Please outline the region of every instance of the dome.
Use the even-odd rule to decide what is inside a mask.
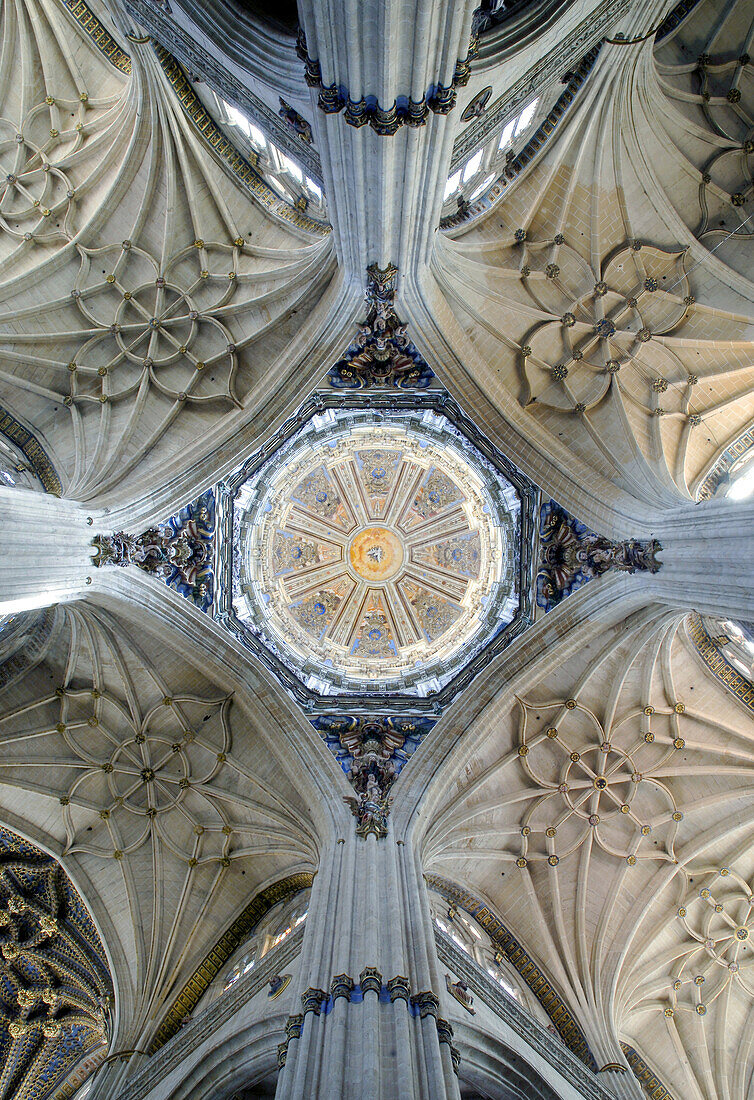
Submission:
[[[395,692],[424,697],[440,691],[466,663],[512,622],[519,609],[521,500],[511,481],[445,416],[429,408],[381,410],[339,408],[315,415],[275,455],[249,475],[246,467],[232,497],[234,531],[232,605],[236,622],[273,652],[308,688],[319,694]]]

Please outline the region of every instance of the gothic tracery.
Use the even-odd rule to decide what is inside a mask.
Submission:
[[[539,0],[487,4],[368,0],[358,18],[345,0],[300,0],[291,19],[232,0],[5,0],[0,18],[0,555],[0,1044],[0,1100],[142,1100],[223,1095],[361,1099],[365,1080],[384,1098],[581,1095],[608,1100],[748,1100],[754,1068],[753,656],[752,460],[752,23],[745,3]]]

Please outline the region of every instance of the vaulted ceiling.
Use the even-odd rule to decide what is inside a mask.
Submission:
[[[502,99],[535,68],[561,76],[549,55],[578,32],[585,53],[597,6],[582,0],[554,7],[539,38],[530,28],[525,51],[483,44],[453,107],[389,135],[320,108],[318,96],[333,83],[388,105],[400,94],[418,102],[430,85],[453,86],[456,64],[467,56],[474,2],[432,4],[416,26],[410,0],[374,3],[372,22],[355,4],[301,0],[298,13],[319,86],[281,30],[280,88],[314,130],[329,225],[279,195],[204,114],[189,77],[136,23],[140,4],[93,0],[89,11],[67,0],[5,0],[0,68],[0,405],[36,438],[58,476],[62,495],[84,506],[97,530],[142,531],[233,471],[320,385],[363,323],[366,265],[398,265],[396,311],[437,381],[533,482],[593,528],[619,540],[665,531],[672,596],[659,577],[612,575],[573,593],[494,660],[444,713],[394,785],[393,828],[420,847],[424,868],[485,900],[547,971],[600,1063],[612,1061],[621,1040],[647,1059],[677,1100],[749,1100],[754,1066],[750,930],[754,936],[754,726],[751,708],[704,664],[688,613],[752,616],[750,565],[741,549],[751,535],[751,506],[713,501],[718,526],[695,532],[694,500],[711,467],[754,419],[754,280],[751,257],[754,84],[748,4],[701,0],[657,42],[653,34],[671,4],[600,5],[602,47],[584,86],[523,169],[501,175],[501,196],[489,209],[438,230],[454,146],[467,132],[460,112],[488,84]],[[113,973],[117,1049],[147,1047],[176,994],[252,895],[289,875],[316,870],[320,849],[348,819],[344,773],[297,704],[233,636],[154,578],[133,570],[104,570],[26,635],[0,690],[0,822],[59,858],[93,914]],[[246,55],[248,87],[274,104],[274,63]],[[180,23],[190,4],[143,2],[150,19]]]

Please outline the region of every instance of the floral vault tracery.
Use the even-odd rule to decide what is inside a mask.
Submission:
[[[26,663],[0,669],[0,801],[4,818],[48,839],[95,901],[117,977],[117,1009],[84,996],[95,1039],[114,1038],[91,1095],[137,1098],[155,1087],[145,1049],[189,1092],[187,1051],[217,1052],[195,1019],[172,1048],[168,1042],[204,993],[248,899],[319,870],[307,924],[281,948],[279,1000],[258,997],[280,1039],[292,1039],[281,1082],[315,1032],[349,1011],[363,1021],[377,1001],[421,999],[411,1020],[448,1048],[445,997],[470,1031],[484,1016],[471,979],[476,1018],[452,994],[469,975],[413,982],[417,955],[392,963],[338,964],[298,984],[295,954],[331,927],[316,910],[330,856],[417,872],[397,919],[432,960],[435,946],[421,929],[421,877],[457,882],[445,900],[467,904],[540,999],[575,1054],[585,1096],[637,1100],[631,1068],[663,1099],[745,1100],[752,1088],[751,734],[747,691],[691,642],[703,584],[690,584],[671,531],[722,453],[751,425],[751,300],[745,219],[751,204],[751,13],[704,0],[674,13],[659,51],[650,33],[664,14],[607,1],[572,5],[565,39],[554,21],[530,42],[532,72],[553,75],[552,41],[586,49],[597,30],[609,38],[589,54],[581,92],[551,138],[513,161],[500,203],[434,233],[461,112],[430,112],[411,133],[379,136],[313,110],[310,140],[325,174],[332,232],[277,200],[250,203],[252,170],[217,132],[179,67],[136,26],[139,6],[104,5],[108,31],[76,0],[19,0],[2,8],[5,51],[0,66],[0,248],[5,258],[0,334],[0,398],[61,475],[44,483],[90,514],[100,560],[142,569],[85,569],[76,601],[51,611]],[[9,906],[0,921],[2,966],[17,977],[12,1040],[59,1043],[56,995],[18,978],[14,946],[52,942],[54,917]],[[451,80],[463,7],[438,2],[450,67],[418,26],[412,48],[396,33],[378,102],[398,103],[395,78],[430,98],[426,73]],[[324,75],[354,89],[356,122],[369,121],[367,66],[386,42],[356,26],[347,51],[305,28]],[[488,54],[470,67],[468,99],[512,104],[506,68]],[[288,120],[306,115],[305,69],[289,43],[290,65],[279,67]],[[247,476],[288,463],[288,496],[271,477],[263,518],[254,481],[241,516],[231,496]],[[338,920],[390,880],[346,875]],[[178,508],[220,477],[217,519]],[[570,509],[556,529],[539,528],[539,486]],[[426,446],[395,445],[397,411],[424,424]],[[316,463],[285,445],[311,413]],[[342,421],[357,434],[369,414],[381,438],[339,450]],[[301,0],[301,19],[324,32],[320,0]],[[365,596],[348,631],[345,581]],[[501,472],[519,496],[520,512],[502,490],[484,511]],[[364,12],[393,23],[396,3],[367,4]],[[333,188],[331,175],[354,183],[354,148],[366,185]],[[198,1059],[194,1085],[209,1081],[212,1058]],[[155,577],[191,598],[207,615],[166,593]],[[474,1061],[463,1054],[460,1087],[469,1092]],[[440,461],[445,446],[456,446],[466,467]],[[399,657],[399,621],[415,629]],[[341,623],[343,651],[323,653]],[[535,481],[518,476],[505,454],[518,459]],[[360,674],[339,679],[339,656]],[[385,915],[401,893],[382,889]],[[656,536],[668,547],[657,577]],[[267,630],[287,614],[292,633]],[[533,608],[538,563],[542,613]],[[22,80],[6,62],[21,57]],[[367,268],[367,311],[359,305]]]

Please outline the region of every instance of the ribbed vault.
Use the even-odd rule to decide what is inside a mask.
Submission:
[[[191,1011],[246,935],[252,912],[286,883],[313,883],[308,919],[287,961],[287,999],[256,989],[253,1011],[163,1087],[188,1100],[268,1090],[279,1067],[283,1099],[313,1095],[307,1072],[356,1074],[369,1047],[344,1026],[339,1061],[326,1044],[329,1013],[361,1012],[365,1036],[391,1011],[389,1040],[440,1096],[551,1097],[551,1087],[444,986],[422,874],[444,881],[513,939],[569,1020],[592,1100],[636,1100],[642,1059],[676,1100],[751,1100],[754,1014],[753,713],[721,636],[726,619],[751,620],[752,505],[725,498],[728,476],[748,461],[754,406],[752,235],[752,19],[746,3],[537,3],[496,30],[481,30],[471,2],[301,0],[301,40],[270,26],[249,44],[221,49],[236,10],[205,10],[197,44],[194,0],[5,0],[0,18],[0,431],[0,549],[9,597],[0,599],[0,824],[57,858],[92,915],[112,974],[112,1014],[88,1006],[93,1029],[110,1044],[88,1100],[149,1095],[147,1050],[165,1069],[184,1008]],[[355,452],[337,504],[356,510],[361,474],[389,480],[385,408],[409,404],[412,386],[426,390],[414,413],[435,430],[438,408],[456,406],[535,487],[603,556],[623,550],[610,540],[659,538],[658,574],[591,570],[589,583],[545,607],[521,572],[511,583],[527,620],[488,664],[471,662],[462,692],[448,707],[421,678],[421,707],[390,712],[367,662],[348,714],[324,691],[342,672],[331,665],[299,707],[252,648],[227,629],[233,597],[268,614],[259,574],[279,567],[281,591],[307,587],[292,550],[353,580],[352,531],[369,527],[365,553],[386,554],[379,492],[317,561],[326,536],[313,457],[287,472],[289,496],[264,502],[274,539],[248,538],[246,573],[220,550],[236,537],[227,503],[231,473],[262,466],[311,414],[326,448],[336,387],[382,427],[377,457]],[[440,576],[431,602],[414,594],[412,642],[480,610],[469,499],[463,494],[415,553]],[[560,114],[494,164],[502,195],[478,216],[467,203],[439,229],[446,181],[538,93],[553,98],[559,80],[573,93]],[[197,80],[222,96],[241,88],[271,131],[243,157],[203,108]],[[294,178],[316,165],[329,226],[266,181],[262,143],[277,140]],[[132,548],[117,568],[90,568],[86,549],[96,533],[102,545]],[[306,629],[328,610],[315,585],[295,638],[306,662]],[[485,569],[505,541],[484,498]],[[540,552],[538,511],[523,534],[533,579]],[[187,503],[215,492],[201,532]],[[188,567],[200,541],[203,591]],[[212,601],[224,577],[232,594],[226,607]],[[166,40],[141,32],[139,11]],[[296,547],[281,542],[295,518]],[[166,51],[180,43],[184,68]]]
[[[289,707],[268,684],[250,681],[238,690],[187,660],[154,625],[151,635],[105,610],[82,606],[58,611],[54,639],[43,663],[5,692],[0,730],[3,746],[0,792],[3,819],[23,824],[59,855],[85,891],[111,952],[119,1007],[116,1049],[132,1049],[148,1043],[168,1006],[167,1000],[257,890],[293,871],[316,867],[320,830],[327,830],[319,799],[280,725]],[[306,725],[288,716],[306,739]]]

